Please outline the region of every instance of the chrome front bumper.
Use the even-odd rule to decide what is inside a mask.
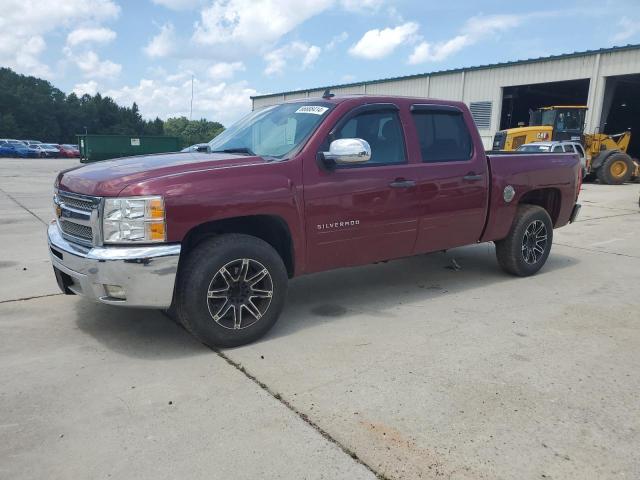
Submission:
[[[88,247],[70,242],[63,238],[57,225],[54,221],[48,228],[49,251],[58,283],[64,293],[81,295],[103,303],[115,305],[164,309],[171,305],[181,248],[179,244],[121,247],[122,246]],[[126,299],[110,297],[104,285],[114,285],[123,287]]]

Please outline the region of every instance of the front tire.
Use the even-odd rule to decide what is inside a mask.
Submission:
[[[622,152],[618,152],[612,154],[608,157],[606,159],[597,171],[597,176],[601,183],[612,185],[619,185],[629,181],[633,173],[634,167],[632,159],[626,154]]]
[[[242,234],[224,234],[200,242],[188,255],[181,266],[176,287],[175,309],[178,319],[187,330],[208,347],[234,347],[252,342],[263,336],[276,322],[283,308],[286,297],[287,283],[287,271],[281,258],[271,245],[258,238]]]
[[[529,276],[535,274],[545,263],[551,250],[553,235],[553,225],[547,211],[541,207],[533,205],[519,205],[510,232],[505,239],[495,242],[497,259],[500,266],[504,271],[517,276]]]

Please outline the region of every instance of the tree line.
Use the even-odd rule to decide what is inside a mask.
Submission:
[[[87,132],[92,134],[153,135],[167,135],[179,137],[183,146],[207,142],[225,129],[221,123],[204,119],[198,120],[190,120],[184,117],[148,120],[143,119],[135,102],[131,107],[119,106],[112,98],[98,94],[78,96],[74,93],[66,94],[47,81],[36,77],[18,74],[7,67],[0,69],[0,138],[32,139],[56,143],[76,143],[76,135]]]

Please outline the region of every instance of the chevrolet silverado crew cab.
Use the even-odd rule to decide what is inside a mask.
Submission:
[[[499,266],[517,276],[533,275],[545,264],[552,245],[553,230],[574,220],[579,210],[580,164],[575,154],[486,154],[468,108],[463,103],[419,98],[360,96],[334,97],[327,93],[323,98],[307,98],[254,111],[211,141],[208,151],[149,155],[104,161],[61,172],[54,185],[55,219],[48,228],[50,252],[56,278],[64,293],[82,295],[106,304],[169,310],[195,336],[209,346],[236,346],[258,339],[273,326],[284,307],[288,277],[410,256],[481,242],[495,242]]]

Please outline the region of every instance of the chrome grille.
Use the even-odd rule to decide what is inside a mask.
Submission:
[[[92,228],[89,226],[78,224],[70,221],[62,220],[59,223],[61,229],[63,233],[91,242],[92,240]]]
[[[91,211],[94,205],[94,201],[91,199],[87,199],[81,198],[74,196],[70,196],[60,192],[59,195],[61,202],[70,207],[80,210],[87,211]]]
[[[101,234],[100,221],[102,201],[101,197],[96,197],[78,194],[65,191],[58,191],[54,197],[54,201],[56,205],[57,218],[58,226],[62,234],[67,240],[82,244],[89,246],[101,244]]]

